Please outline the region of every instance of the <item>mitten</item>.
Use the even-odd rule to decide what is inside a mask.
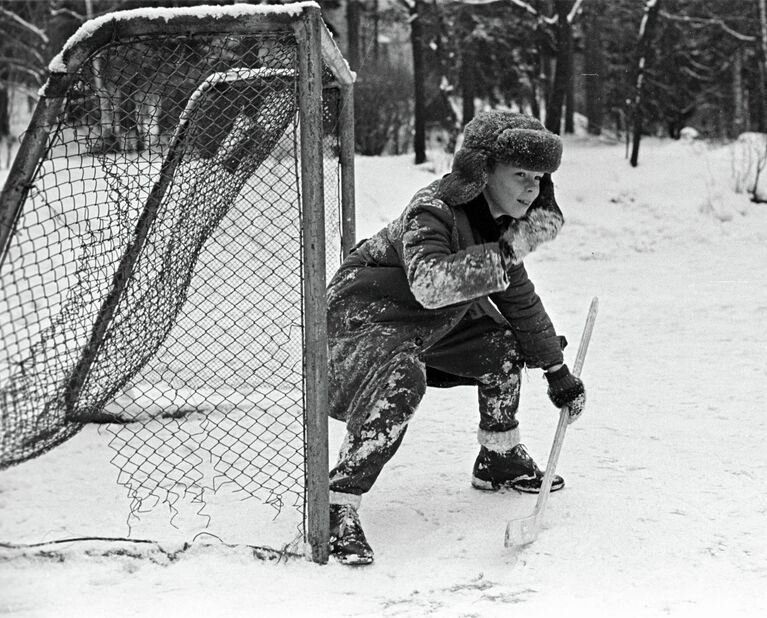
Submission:
[[[585,404],[585,388],[582,381],[571,373],[566,364],[555,371],[544,373],[549,384],[548,392],[548,396],[557,408],[568,406],[569,414],[569,423],[575,420],[582,414]]]
[[[499,240],[500,250],[507,264],[518,264],[530,253],[536,249],[541,243],[554,239],[563,225],[563,217],[559,211],[540,208],[531,208],[524,217],[517,219],[506,217],[501,227],[501,234]]]

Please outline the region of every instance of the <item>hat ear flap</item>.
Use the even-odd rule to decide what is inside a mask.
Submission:
[[[562,218],[561,211],[557,203],[554,192],[554,186],[550,173],[544,173],[541,178],[539,188],[539,194],[532,204],[530,209],[535,209],[548,210]]]
[[[441,180],[435,196],[450,205],[462,204],[471,200],[479,194],[487,183],[488,173],[488,157],[484,152],[470,148],[463,148],[455,155],[452,166],[452,172]]]

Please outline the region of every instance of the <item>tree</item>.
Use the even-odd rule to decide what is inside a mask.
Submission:
[[[606,79],[603,43],[602,39],[604,4],[603,0],[593,0],[586,4],[584,12],[584,65],[586,114],[588,122],[588,132],[593,135],[601,135],[604,118],[604,84]]]
[[[669,136],[678,138],[682,128],[693,121],[704,134],[721,136],[736,135],[750,123],[749,118],[759,119],[763,108],[762,81],[759,77],[758,29],[757,4],[752,0],[710,0],[704,4],[680,0],[665,0],[658,14],[657,32],[645,73],[642,112],[650,127],[663,123]]]
[[[547,129],[559,135],[561,129],[562,111],[570,83],[572,79],[572,31],[571,22],[568,18],[570,11],[573,7],[573,0],[555,0],[557,43],[556,63],[551,96],[547,104],[546,121],[545,125]]]
[[[462,111],[461,124],[465,125],[473,119],[475,111],[476,83],[476,72],[478,68],[478,55],[475,50],[475,43],[473,35],[476,25],[476,21],[470,9],[464,6],[458,9],[458,20],[459,31],[463,34],[458,38],[461,42],[459,83],[461,87]]]
[[[0,4],[0,26],[4,34],[0,42],[0,85],[6,89],[12,84],[28,86],[35,89],[42,85],[45,78],[45,72],[48,59],[46,49],[49,43],[49,38],[46,32],[46,20],[48,15],[44,3],[20,2],[12,4],[4,3]]]
[[[413,61],[414,99],[414,131],[413,138],[414,142],[415,164],[426,162],[426,153],[425,142],[426,138],[425,127],[425,80],[426,74],[424,62],[424,26],[425,0],[402,0],[409,4]]]
[[[347,0],[346,10],[347,30],[347,37],[348,41],[347,48],[347,60],[351,69],[357,71],[360,67],[361,56],[360,41],[360,27],[361,11],[360,0]]]
[[[760,110],[760,130],[765,131],[767,127],[767,87],[767,0],[759,0],[760,45],[759,63],[760,85],[760,95],[761,101]]]
[[[633,168],[638,165],[639,145],[643,127],[643,122],[641,106],[642,102],[642,93],[646,63],[655,30],[655,26],[660,5],[660,0],[647,0],[645,7],[645,13],[639,28],[638,47],[639,51],[636,71],[635,94],[633,106],[633,129],[632,152],[630,162]]]
[[[11,164],[12,146],[11,123],[13,92],[21,92],[30,97],[35,97],[44,80],[47,61],[46,50],[50,41],[46,31],[47,6],[43,3],[25,2],[8,3],[0,1],[0,30],[4,34],[0,40],[0,144],[7,144],[7,165]]]
[[[456,108],[462,110],[461,123],[466,124],[474,115],[474,103],[477,98],[492,106],[506,106],[538,111],[536,82],[539,76],[538,49],[539,16],[528,11],[521,11],[516,3],[505,1],[476,2],[447,2],[438,4],[440,23],[436,34],[428,43],[435,52],[436,62],[440,68],[439,80],[450,85],[446,89],[461,96]]]

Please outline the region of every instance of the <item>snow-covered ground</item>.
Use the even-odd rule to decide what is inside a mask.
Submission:
[[[359,570],[332,563],[322,567],[295,557],[277,562],[256,558],[248,547],[224,545],[180,518],[170,527],[166,512],[150,513],[130,531],[134,539],[153,538],[160,544],[89,541],[49,544],[39,548],[0,548],[0,613],[26,618],[34,616],[386,616],[552,616],[555,611],[570,616],[763,616],[767,610],[767,363],[767,206],[750,203],[745,195],[733,194],[729,148],[696,143],[644,140],[638,169],[629,167],[621,145],[579,137],[566,139],[564,163],[555,176],[558,198],[568,221],[559,238],[526,260],[527,268],[559,331],[571,340],[566,354],[572,362],[591,296],[600,297],[600,312],[583,374],[588,390],[588,409],[568,431],[558,469],[568,482],[565,490],[551,496],[541,534],[533,545],[512,552],[502,545],[507,520],[530,514],[536,497],[507,492],[486,495],[468,485],[476,447],[476,396],[472,389],[429,390],[400,450],[363,503],[361,514],[377,562]],[[0,542],[21,544],[85,536],[126,536],[129,502],[115,478],[107,436],[90,427],[49,454],[0,473]],[[429,170],[413,168],[410,156],[357,159],[358,234],[366,237],[399,213],[412,193],[435,177]],[[521,418],[523,440],[544,466],[558,415],[548,401],[540,372],[530,371],[524,380]],[[254,501],[231,500],[211,515],[211,532],[241,543],[259,541],[250,516]],[[338,447],[344,427],[331,421],[331,451]]]

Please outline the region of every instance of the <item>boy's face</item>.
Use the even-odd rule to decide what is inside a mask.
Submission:
[[[490,206],[491,213],[496,217],[503,215],[509,215],[514,218],[520,218],[524,216],[530,206],[539,194],[540,184],[542,173],[530,171],[502,163],[497,163],[493,171],[489,174],[487,183],[484,192]]]

